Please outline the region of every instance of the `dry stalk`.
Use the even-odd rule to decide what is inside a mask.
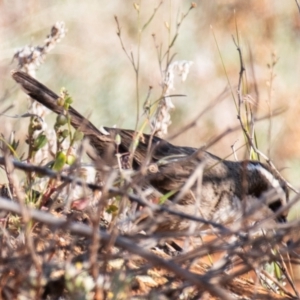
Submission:
[[[238,94],[238,116],[237,116],[240,123],[240,125],[244,133],[251,148],[258,154],[265,159],[265,160],[271,167],[276,173],[288,186],[288,187],[296,193],[300,192],[296,189],[289,183],[285,180],[277,169],[274,164],[268,156],[258,149],[253,141],[253,137],[250,136],[242,121],[241,114],[242,94],[241,85],[242,81],[243,73],[245,69],[242,56],[242,52],[240,46],[236,43],[234,39],[233,39],[236,46],[239,54],[240,64],[240,68],[238,84],[238,91],[237,96]]]

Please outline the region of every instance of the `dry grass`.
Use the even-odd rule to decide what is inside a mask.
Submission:
[[[1,73],[1,109],[8,115],[23,114],[26,109],[25,97],[13,83],[9,72],[17,65],[11,60],[16,50],[30,43],[34,46],[41,45],[51,26],[58,20],[64,20],[68,31],[64,39],[45,58],[46,62],[33,75],[57,91],[64,85],[73,97],[74,106],[98,127],[103,125],[132,128],[154,133],[148,122],[159,109],[164,110],[170,137],[176,135],[172,143],[197,147],[209,144],[209,150],[222,158],[240,159],[249,158],[249,149],[244,144],[257,148],[271,158],[284,177],[297,187],[299,172],[297,162],[300,145],[298,139],[298,60],[300,16],[295,2],[281,2],[201,1],[189,12],[190,4],[182,1],[167,1],[159,5],[160,1],[147,1],[134,3],[90,0],[85,2],[59,1],[44,2],[31,0],[18,3],[8,1],[0,3]],[[8,182],[9,189],[2,187],[0,203],[2,223],[1,232],[0,292],[3,299],[211,299],[230,299],[234,296],[239,299],[296,299],[299,288],[299,237],[296,205],[299,197],[292,197],[293,208],[289,219],[296,219],[286,224],[276,224],[275,228],[262,235],[256,235],[256,226],[240,227],[236,226],[215,228],[204,239],[195,231],[190,238],[155,234],[142,235],[130,230],[140,213],[135,214],[129,203],[145,204],[144,193],[132,194],[134,174],[103,170],[106,179],[93,185],[87,185],[90,169],[76,166],[61,176],[46,169],[20,163],[14,166],[26,172],[14,171],[9,159],[1,158],[3,183]],[[64,149],[67,157],[82,154],[73,149],[75,138],[74,131],[68,131],[68,143],[57,142],[52,155],[36,152],[32,143],[44,135],[34,127],[41,124],[31,116],[29,123],[27,118],[12,119],[2,115],[2,132],[7,142],[12,145],[12,130],[16,131],[16,140],[21,140],[17,150],[13,151],[2,142],[3,153],[26,158],[26,162],[46,163],[54,160],[53,170],[61,171],[66,161],[59,161],[58,151]],[[185,60],[194,62],[184,83],[175,77],[175,90],[171,93],[164,73],[176,52],[175,60]],[[159,69],[158,54],[161,45],[164,53],[176,32],[176,17],[187,14],[180,27],[176,42]],[[170,94],[187,96],[170,98],[177,109],[171,113],[172,125],[168,124],[169,110],[168,101],[157,107],[155,101]],[[268,116],[255,124],[256,142],[252,140],[251,117]],[[47,118],[47,126],[59,139],[62,133],[61,126],[53,127]],[[153,14],[155,7],[160,7],[140,36],[138,30]],[[164,207],[149,205],[153,213],[165,213]],[[176,246],[169,245],[172,238],[186,251],[178,254]],[[236,128],[240,130],[230,130],[216,143],[209,143],[228,129]],[[150,102],[155,104],[143,114],[143,103]],[[152,246],[167,241],[163,252]],[[244,138],[241,125],[250,132],[248,140]],[[270,119],[269,115],[282,108],[284,112]],[[244,61],[245,73],[239,74],[241,69],[240,56]],[[217,98],[227,86],[231,86],[224,97]],[[177,135],[186,124],[192,124],[188,129]],[[284,243],[291,239],[295,242],[289,246]],[[40,110],[30,110],[32,114],[40,114]],[[83,180],[76,183],[71,175]],[[86,205],[83,200],[93,201],[92,205]],[[200,119],[190,123],[200,113]],[[36,175],[42,173],[43,181]],[[13,198],[17,203],[4,199]],[[28,150],[25,140],[31,145]]]

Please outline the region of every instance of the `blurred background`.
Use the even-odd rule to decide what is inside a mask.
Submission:
[[[283,174],[295,187],[299,187],[300,112],[299,95],[300,66],[299,62],[300,30],[300,15],[294,0],[263,0],[259,1],[217,0],[213,1],[194,1],[197,5],[182,23],[173,51],[176,60],[194,61],[186,81],[176,80],[174,93],[187,95],[173,98],[175,109],[172,114],[172,124],[169,128],[169,134],[176,133],[196,116],[208,105],[230,84],[235,94],[240,70],[239,57],[232,37],[238,32],[246,69],[247,83],[244,91],[253,108],[258,110],[258,117],[269,113],[269,109],[286,108],[285,112],[273,119],[270,139],[268,133],[269,119],[255,124],[260,151],[267,152]],[[59,0],[29,0],[25,1],[5,0],[0,2],[0,89],[1,109],[14,105],[6,114],[11,115],[26,113],[28,105],[26,98],[11,78],[10,71],[17,67],[17,62],[11,61],[15,52],[26,45],[41,45],[56,21],[64,21],[68,31],[66,35],[47,56],[44,63],[37,71],[37,78],[56,92],[65,86],[73,97],[75,107],[98,126],[117,126],[134,129],[136,117],[136,99],[135,74],[132,66],[121,47],[114,16],[118,17],[124,46],[136,59],[138,48],[138,30],[149,19],[160,0],[138,1],[140,14],[132,1],[114,1],[92,0],[83,1]],[[141,108],[147,95],[149,86],[153,87],[150,97],[153,102],[161,95],[161,77],[153,35],[164,53],[171,38],[175,34],[177,21],[190,8],[190,1],[170,0],[162,4],[151,22],[142,34],[140,48],[139,91]],[[230,93],[226,98],[198,120],[196,126],[171,141],[176,144],[197,147],[202,146],[227,128],[238,126],[237,111]],[[232,153],[231,144],[237,149],[245,143],[240,130],[232,133],[211,147],[210,151],[219,156],[224,157]],[[23,138],[26,133],[27,119],[13,119],[1,116],[2,131],[16,130],[17,137]],[[246,152],[244,148],[236,152],[239,159],[244,158]],[[276,60],[274,67],[269,67]]]

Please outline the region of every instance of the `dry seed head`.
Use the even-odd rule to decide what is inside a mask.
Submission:
[[[17,60],[19,69],[24,71],[33,77],[35,77],[36,73],[36,69],[43,63],[47,53],[53,49],[56,43],[57,43],[65,36],[66,30],[63,22],[56,22],[54,26],[51,29],[51,31],[44,42],[44,45],[40,46],[26,46],[16,51],[14,55],[13,60]],[[48,111],[44,106],[34,101],[33,101],[29,108],[29,112],[37,115],[41,117],[45,116]]]
[[[169,65],[167,70],[165,74],[165,78],[163,78],[163,84],[164,97],[161,99],[156,112],[153,119],[152,118],[151,124],[152,132],[161,137],[165,136],[167,134],[169,125],[171,124],[171,120],[170,111],[174,109],[175,107],[172,101],[171,97],[169,97],[171,90],[174,90],[174,81],[175,75],[180,76],[182,81],[185,81],[189,72],[190,66],[194,63],[191,61],[184,60],[180,61],[175,61]]]
[[[167,87],[166,92],[167,93],[174,89],[174,82],[175,74],[179,76],[180,76],[182,81],[185,81],[189,72],[190,68],[190,66],[194,63],[191,61],[181,60],[183,61],[175,61],[169,65],[165,76],[164,85]]]
[[[52,28],[50,33],[44,41],[44,45],[40,46],[26,46],[16,51],[15,55],[14,55],[13,59],[18,61],[18,65],[19,69],[24,71],[34,77],[35,77],[35,71],[44,61],[46,54],[53,49],[56,44],[65,36],[66,31],[65,26],[63,22],[56,22]]]

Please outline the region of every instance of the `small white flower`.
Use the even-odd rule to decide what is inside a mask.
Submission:
[[[191,61],[179,61],[179,63],[177,65],[178,75],[181,76],[181,80],[184,82],[186,79],[190,69],[190,66],[194,63]]]
[[[168,69],[167,70],[166,75],[164,80],[164,84],[167,88],[166,89],[166,94],[167,94],[172,90],[174,89],[174,82],[175,74],[178,74],[176,75],[181,76],[181,80],[184,81],[185,81],[189,72],[190,68],[190,67],[193,63],[192,61],[182,60],[180,61],[175,61],[169,65]]]

